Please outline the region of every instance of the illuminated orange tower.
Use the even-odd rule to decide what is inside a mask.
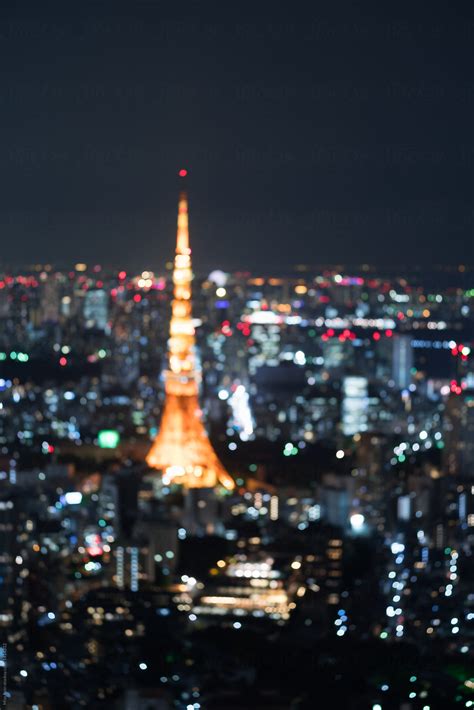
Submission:
[[[191,259],[191,250],[189,246],[188,207],[187,193],[184,189],[180,191],[177,230],[177,239],[173,275],[174,293],[168,345],[168,368],[164,373],[166,398],[160,428],[146,459],[149,466],[162,471],[164,483],[178,483],[189,489],[200,488],[215,488],[219,483],[231,491],[235,484],[216,455],[204,427],[198,397],[200,374],[196,364],[195,351],[195,331],[192,318],[191,287],[192,276]],[[181,170],[179,174],[182,179],[186,176],[186,170]]]

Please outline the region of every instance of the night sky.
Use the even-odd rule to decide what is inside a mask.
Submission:
[[[190,173],[191,237],[196,267],[264,271],[297,263],[356,262],[418,264],[473,262],[473,82],[474,6],[472,2],[366,3],[349,2],[311,3],[257,3],[252,11],[233,3],[162,3],[157,1],[65,3],[14,3],[3,0],[0,10],[0,147],[0,225],[3,263],[51,262],[62,265],[77,261],[161,269],[174,250],[178,168],[187,167]]]

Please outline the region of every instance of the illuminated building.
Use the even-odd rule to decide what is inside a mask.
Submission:
[[[14,503],[10,500],[0,500],[0,541],[1,545],[0,562],[0,573],[1,577],[0,594],[0,626],[6,625],[11,622],[13,618],[11,606],[12,596],[14,592],[15,581],[14,568],[15,546],[16,531]]]
[[[106,330],[108,319],[108,297],[106,292],[101,289],[87,291],[84,302],[84,316],[86,323],[86,327],[92,327],[102,330]]]
[[[444,462],[449,474],[463,474],[470,478],[474,477],[474,389],[467,389],[459,395],[451,393],[446,404],[445,417],[445,436],[446,446],[444,454]]]
[[[361,377],[350,376],[343,379],[343,420],[342,424],[343,428],[343,433],[348,436],[367,430],[367,414],[368,392],[368,385],[367,378]]]
[[[393,358],[392,362],[393,376],[396,385],[400,390],[408,387],[411,381],[411,370],[413,366],[413,354],[410,336],[397,336],[393,338]]]
[[[59,298],[58,285],[56,279],[51,276],[44,282],[42,289],[41,302],[41,319],[42,323],[57,322],[59,317]]]
[[[191,250],[189,246],[188,215],[188,203],[186,191],[180,193],[177,232],[177,241],[173,274],[174,294],[168,346],[169,352],[169,368],[164,372],[166,398],[159,432],[147,457],[148,466],[162,471],[164,483],[181,483],[186,489],[213,488],[220,482],[228,491],[234,488],[234,482],[219,460],[210,442],[202,421],[202,413],[199,405],[198,394],[200,376],[195,357],[195,331],[192,318],[191,289],[192,272],[191,267]]]
[[[193,611],[197,616],[211,617],[219,616],[223,617],[227,616],[241,618],[248,616],[258,618],[266,617],[276,621],[289,619],[290,612],[295,606],[285,588],[280,572],[273,568],[273,558],[257,559],[249,559],[244,555],[239,555],[228,563],[221,561],[221,566],[225,568],[220,571],[214,583],[209,583],[203,591],[195,599]]]

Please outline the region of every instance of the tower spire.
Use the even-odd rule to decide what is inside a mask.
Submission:
[[[229,490],[234,488],[234,482],[219,460],[211,444],[204,427],[198,398],[200,375],[195,356],[195,331],[192,318],[191,284],[192,279],[191,250],[189,244],[188,202],[187,193],[183,186],[179,198],[176,247],[173,275],[173,294],[168,351],[168,368],[164,371],[165,387],[165,403],[159,432],[147,456],[147,465],[162,471],[164,483],[177,482],[188,488],[213,488],[219,483]],[[187,171],[180,170],[180,178],[186,177]]]

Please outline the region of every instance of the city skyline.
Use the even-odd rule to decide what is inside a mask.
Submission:
[[[474,5],[463,0],[450,8],[439,0],[403,6],[314,3],[307,8],[277,1],[267,7],[172,5],[146,0],[65,4],[5,2],[0,3],[0,152],[0,651],[0,706],[17,710],[474,710],[474,244],[473,233]]]

